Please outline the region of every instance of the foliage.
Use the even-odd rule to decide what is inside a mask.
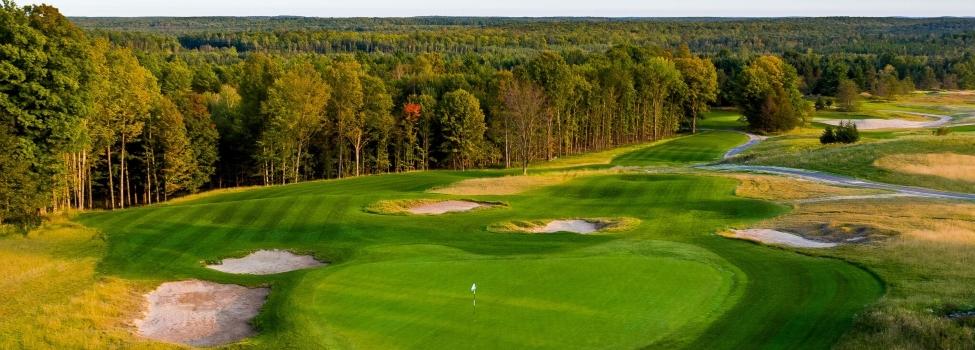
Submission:
[[[932,134],[936,136],[946,136],[950,134],[952,130],[951,128],[945,127],[939,127],[932,130]]]
[[[848,112],[855,112],[859,110],[858,94],[856,84],[850,80],[844,79],[839,82],[836,96],[841,110]]]
[[[790,130],[798,126],[802,123],[807,112],[806,105],[798,89],[799,79],[794,68],[777,57],[771,56],[762,56],[750,64],[740,75],[742,91],[738,103],[748,123],[751,130],[763,132],[776,132]]]
[[[841,121],[835,129],[831,126],[827,126],[819,139],[821,144],[840,143],[844,143],[848,144],[857,142],[860,138],[860,135],[856,125],[853,121]]]
[[[331,88],[309,64],[291,67],[275,80],[272,86],[268,89],[267,98],[262,105],[262,112],[268,116],[270,122],[259,143],[262,148],[261,158],[265,163],[267,177],[277,179],[283,183],[300,181],[301,175],[301,167],[313,136],[324,128],[326,107],[329,103],[329,99]],[[280,176],[273,173],[280,172]]]
[[[484,114],[481,110],[478,99],[465,90],[459,89],[452,92],[445,94],[442,101],[439,105],[439,122],[442,128],[444,141],[441,145],[441,149],[448,155],[445,161],[449,163],[451,168],[463,170],[476,165],[485,159],[485,146],[483,137],[485,130]]]

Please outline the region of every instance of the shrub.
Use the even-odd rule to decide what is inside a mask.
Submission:
[[[860,136],[857,127],[852,121],[843,121],[835,129],[828,125],[820,137],[821,144],[840,143],[854,143],[860,140]]]
[[[852,143],[859,141],[860,137],[858,130],[855,124],[851,120],[846,122],[841,122],[835,132],[836,142],[847,143],[847,144]]]
[[[821,143],[822,144],[826,144],[835,143],[836,139],[832,126],[827,126],[823,133],[820,137],[819,139]]]
[[[945,127],[940,127],[933,130],[933,134],[936,136],[945,136],[951,133],[952,129]]]

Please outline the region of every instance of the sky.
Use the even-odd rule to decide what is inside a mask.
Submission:
[[[643,0],[484,0],[472,1],[450,0],[229,0],[172,0],[156,1],[120,0],[15,0],[19,5],[47,3],[59,8],[66,16],[265,16],[288,15],[319,17],[397,17],[434,15],[447,16],[530,16],[534,17],[555,16],[644,17],[770,17],[793,16],[896,16],[919,17],[954,16],[975,17],[975,0]]]

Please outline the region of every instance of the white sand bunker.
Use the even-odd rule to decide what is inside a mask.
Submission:
[[[312,256],[304,255],[298,255],[288,251],[280,250],[259,250],[244,257],[227,259],[222,260],[220,264],[212,265],[207,265],[208,268],[224,272],[236,274],[243,274],[264,275],[273,274],[320,266],[326,265],[316,260]]]
[[[408,209],[408,212],[413,214],[430,215],[437,215],[452,212],[460,212],[469,211],[481,207],[488,206],[488,205],[476,202],[456,200],[446,200],[437,202],[421,204]]]
[[[148,309],[144,318],[134,322],[140,336],[157,340],[199,346],[214,346],[235,342],[256,333],[249,323],[259,312],[269,292],[269,288],[249,288],[237,285],[220,284],[197,280],[162,283],[155,291],[146,295]]]
[[[570,220],[554,220],[549,222],[545,225],[531,229],[531,232],[541,233],[570,232],[584,234],[595,232],[605,226],[603,223],[578,219],[572,219]]]
[[[767,244],[775,244],[803,248],[828,248],[837,246],[837,243],[827,243],[810,240],[794,234],[770,229],[748,229],[744,230],[732,230],[733,235],[730,235],[730,237],[755,241]]]

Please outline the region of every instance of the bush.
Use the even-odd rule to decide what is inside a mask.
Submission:
[[[845,143],[849,144],[859,141],[860,137],[857,127],[852,121],[843,121],[835,129],[829,125],[820,137],[821,144],[840,143]]]
[[[935,136],[945,136],[951,133],[952,129],[945,127],[940,127],[932,131]]]
[[[820,138],[819,137],[821,144],[826,144],[835,143],[836,139],[832,126],[827,126]]]

